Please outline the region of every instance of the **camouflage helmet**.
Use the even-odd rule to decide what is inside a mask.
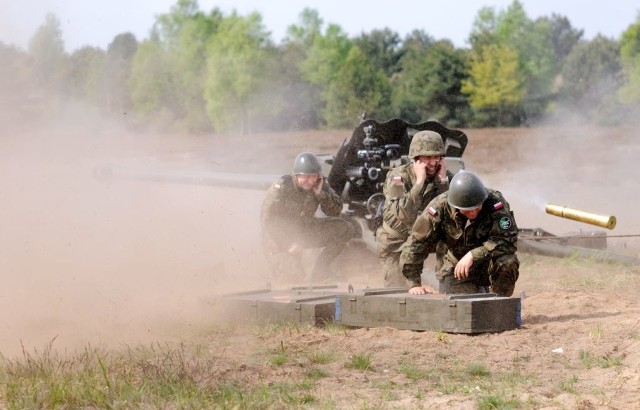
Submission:
[[[471,210],[481,206],[488,196],[488,193],[484,185],[478,176],[471,172],[463,170],[455,174],[450,183],[448,193],[448,202],[450,206],[462,210]]]
[[[441,135],[434,131],[426,130],[417,132],[413,137],[410,146],[408,156],[413,159],[419,156],[444,156],[444,144]]]
[[[303,152],[298,155],[295,159],[293,166],[293,174],[297,175],[316,174],[320,174],[322,171],[322,167],[320,162],[316,155],[312,153],[308,152]]]

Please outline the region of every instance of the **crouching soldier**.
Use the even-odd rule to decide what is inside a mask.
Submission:
[[[271,266],[273,273],[278,276],[304,275],[301,257],[302,250],[309,248],[322,248],[312,270],[312,280],[331,279],[335,274],[331,265],[347,244],[358,232],[353,223],[340,217],[343,207],[341,199],[329,185],[323,175],[320,161],[313,153],[303,152],[296,157],[291,174],[284,175],[268,189],[263,203],[261,215],[265,255]],[[316,216],[319,207],[324,215]]]
[[[439,241],[445,242],[448,250],[444,258],[444,264],[437,274],[441,293],[482,293],[488,290],[501,296],[512,296],[519,273],[519,263],[516,252],[518,229],[509,205],[500,192],[486,188],[480,179],[472,172],[460,171],[451,180],[449,190],[435,198],[426,208],[417,219],[401,256],[402,270],[404,276],[413,282],[413,287],[408,291],[413,294],[425,294],[429,291],[421,285],[421,274],[424,261],[429,253],[434,252]]]
[[[444,159],[445,151],[442,137],[434,131],[419,131],[412,137],[408,155],[412,161],[408,164],[399,166],[391,170],[387,175],[383,190],[385,197],[383,216],[383,223],[377,231],[376,235],[378,246],[378,256],[382,264],[384,273],[384,283],[386,287],[401,287],[408,286],[406,279],[402,274],[400,263],[400,257],[403,246],[409,235],[412,227],[418,216],[425,208],[429,202],[449,188],[449,182],[453,175],[448,169]],[[442,256],[446,250],[441,246],[438,250],[438,268],[441,264]]]

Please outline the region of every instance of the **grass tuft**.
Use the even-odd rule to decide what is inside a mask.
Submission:
[[[364,353],[362,354],[355,354],[350,357],[350,360],[346,367],[365,371],[373,371],[374,369],[372,365],[371,358],[371,353]]]

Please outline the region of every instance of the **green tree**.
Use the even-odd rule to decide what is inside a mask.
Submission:
[[[326,94],[326,105],[324,109],[324,117],[329,127],[334,128],[350,128],[364,112],[374,118],[379,117],[386,118],[387,114],[384,109],[390,105],[390,88],[387,78],[382,70],[377,69],[358,46],[351,48],[334,81],[330,84]]]
[[[620,55],[625,81],[619,91],[619,100],[628,106],[638,106],[640,103],[640,13],[637,14],[636,21],[627,28],[623,33],[620,42]]]
[[[600,35],[590,41],[578,44],[569,55],[562,72],[562,84],[560,90],[561,100],[579,116],[581,121],[591,121],[602,124],[612,124],[620,120],[620,111],[616,96],[622,82],[622,71],[619,47],[617,42]]]
[[[6,45],[0,42],[0,91],[0,130],[16,124],[24,124],[32,122],[40,117],[44,108],[41,100],[42,92],[40,86],[35,80],[35,73],[28,54],[13,46]]]
[[[300,13],[298,24],[290,25],[287,30],[287,34],[281,45],[274,50],[275,56],[273,63],[274,76],[268,83],[265,90],[281,110],[274,114],[268,125],[277,129],[303,129],[318,128],[321,121],[321,112],[323,105],[320,86],[312,83],[305,79],[301,68],[307,57],[307,51],[311,46],[316,36],[320,35],[323,23],[317,11],[306,8]]]
[[[473,52],[477,54],[488,46],[493,45],[506,45],[517,54],[517,70],[521,72],[524,87],[526,91],[520,103],[516,105],[509,103],[503,106],[513,111],[509,115],[514,119],[519,118],[519,122],[528,122],[541,116],[554,94],[554,81],[561,67],[555,60],[552,40],[551,25],[542,20],[535,22],[528,18],[522,4],[519,0],[514,0],[505,11],[497,13],[491,8],[485,8],[481,9],[474,23],[470,38]]]
[[[498,34],[497,30],[498,20],[495,9],[491,7],[482,7],[479,10],[472,24],[469,40],[473,50],[479,50],[483,48],[499,42]]]
[[[163,44],[168,49],[174,49],[180,46],[179,39],[184,26],[190,22],[194,17],[200,13],[197,0],[177,0],[176,4],[172,6],[169,13],[158,15],[154,24],[153,31],[159,42]]]
[[[211,122],[207,114],[204,93],[207,70],[207,47],[223,17],[219,10],[214,8],[208,15],[201,12],[195,0],[179,0],[171,9],[169,13],[158,15],[152,29],[150,39],[142,44],[133,62],[129,84],[136,113],[138,118],[147,122],[156,121],[156,126],[164,129],[185,130],[196,132],[212,130]]]
[[[33,60],[36,79],[43,88],[50,91],[60,92],[67,86],[64,82],[66,67],[66,56],[59,19],[53,13],[48,13],[45,18],[45,22],[39,27],[29,41],[28,50]]]
[[[106,59],[106,54],[101,48],[86,46],[77,50],[70,55],[69,60],[67,75],[70,84],[69,91],[72,96],[97,108],[99,112],[106,113],[108,108],[106,102],[107,85],[105,81]]]
[[[449,40],[442,40],[425,47],[418,42],[413,44],[407,51],[400,62],[401,70],[394,80],[394,100],[393,105],[397,113],[403,118],[415,123],[430,118],[434,118],[446,124],[453,126],[459,126],[468,122],[471,115],[471,110],[467,99],[461,92],[462,81],[468,77],[467,51],[461,49],[457,50]]]
[[[536,24],[543,25],[547,25],[550,35],[550,39],[553,49],[553,51],[558,67],[562,67],[567,57],[572,50],[579,42],[583,38],[584,30],[574,29],[567,17],[553,13],[550,18],[545,16],[536,20]]]
[[[320,111],[324,114],[319,120],[321,126],[333,127],[338,124],[353,123],[356,118],[350,117],[351,113],[340,111],[336,111],[332,108],[328,108],[330,99],[335,100],[336,92],[330,88],[339,78],[341,73],[347,73],[342,70],[351,50],[353,43],[338,25],[329,25],[324,33],[318,33],[312,36],[311,41],[305,60],[301,63],[300,68],[304,80],[317,87],[322,100]],[[341,114],[344,119],[338,119]],[[330,118],[326,117],[330,114]]]
[[[176,46],[170,52],[176,87],[175,96],[180,111],[176,113],[180,120],[181,127],[194,132],[208,131],[212,129],[212,124],[207,114],[204,93],[207,74],[207,47],[224,18],[218,9],[214,9],[207,15],[201,12],[196,12],[182,25],[175,42]]]
[[[205,97],[208,115],[217,130],[228,130],[238,126],[244,134],[250,132],[250,126],[253,115],[258,108],[255,97],[263,95],[263,89],[271,74],[266,71],[270,66],[268,60],[269,54],[267,50],[270,45],[268,35],[261,21],[261,16],[257,13],[252,13],[245,17],[240,17],[235,12],[223,20],[208,46],[207,80],[205,86]]]
[[[106,85],[106,104],[110,114],[114,114],[119,116],[126,115],[132,110],[132,105],[129,90],[127,83],[131,70],[132,62],[138,47],[138,43],[135,37],[132,33],[127,32],[115,36],[112,42],[108,45],[107,50],[105,81]]]
[[[130,91],[136,114],[136,121],[149,125],[154,124],[156,128],[170,129],[172,123],[176,120],[177,104],[172,92],[175,88],[173,73],[169,57],[163,48],[157,36],[152,35],[150,39],[144,41],[139,45],[133,60],[129,82]]]
[[[363,33],[354,39],[354,44],[360,48],[376,70],[381,70],[389,78],[398,71],[398,63],[403,53],[401,46],[401,40],[399,34],[387,28],[380,30],[373,30],[369,33]]]
[[[525,94],[524,79],[518,65],[518,56],[516,52],[506,45],[488,45],[473,55],[470,68],[470,78],[463,81],[461,91],[469,96],[469,100],[472,107],[483,115],[481,125],[509,126],[518,124],[519,120],[516,116],[517,110],[513,109],[521,105]]]

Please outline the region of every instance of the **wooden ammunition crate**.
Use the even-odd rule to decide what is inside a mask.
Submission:
[[[379,327],[386,326],[402,329],[438,331],[453,333],[474,333],[497,332],[514,329],[519,326],[520,314],[520,298],[498,296],[494,294],[446,295],[442,294],[412,295],[406,291],[394,291],[366,290],[350,294],[339,294],[336,298],[336,306],[335,321],[344,325],[358,327]]]
[[[334,320],[336,296],[338,292],[336,287],[303,287],[284,290],[271,290],[267,289],[229,295],[217,299],[216,304],[223,308],[223,313],[226,319],[235,321],[268,322],[289,322],[306,323],[314,325],[323,325]]]

